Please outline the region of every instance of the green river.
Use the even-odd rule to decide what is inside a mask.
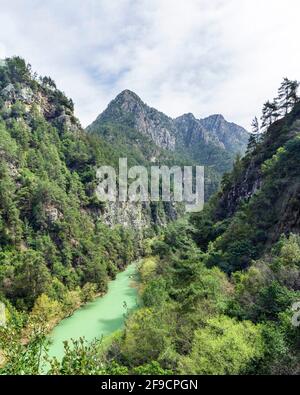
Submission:
[[[127,310],[132,310],[137,308],[138,303],[137,299],[138,297],[135,282],[137,275],[135,262],[127,267],[125,271],[117,274],[116,279],[110,282],[108,287],[108,291],[104,296],[96,298],[93,302],[88,303],[76,311],[72,316],[61,321],[52,331],[49,336],[51,342],[49,350],[49,356],[56,357],[61,361],[64,351],[63,342],[67,340],[76,339],[83,337],[90,343],[97,338],[111,334],[122,327],[124,323],[124,315]]]

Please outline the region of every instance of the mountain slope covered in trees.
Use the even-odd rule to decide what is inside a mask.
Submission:
[[[200,120],[196,119],[192,114],[186,114],[178,118],[173,119],[146,104],[133,92],[126,90],[118,95],[87,129],[90,133],[99,135],[125,156],[129,158],[129,164],[146,164],[161,163],[165,165],[183,165],[196,164],[206,166],[206,199],[218,189],[221,176],[225,171],[231,170],[233,162],[237,154],[244,154],[249,137],[248,132],[240,126],[227,122],[220,114]]]
[[[134,236],[133,231],[119,227],[110,228],[101,222],[101,214],[105,208],[97,199],[94,192],[96,184],[95,167],[101,164],[118,164],[118,156],[105,141],[95,136],[87,135],[73,114],[73,102],[55,87],[55,83],[48,77],[38,79],[31,71],[30,67],[21,58],[12,58],[5,61],[0,68],[0,282],[0,295],[21,310],[31,309],[39,296],[45,294],[62,304],[61,310],[67,315],[80,304],[82,287],[87,287],[96,293],[105,291],[109,277],[113,277],[118,270],[134,259],[138,250],[137,245],[133,246]]]
[[[300,105],[298,97],[282,118],[272,122],[263,132],[250,140],[246,156],[236,161],[232,172],[224,176],[221,189],[210,201],[202,213],[192,214],[189,218],[171,224],[151,242],[149,256],[140,264],[142,306],[127,319],[125,330],[110,339],[110,346],[103,351],[96,347],[86,347],[81,357],[88,355],[96,361],[87,368],[82,364],[77,372],[111,373],[166,374],[174,373],[187,374],[300,374],[300,346],[299,315],[293,306],[300,300],[299,174],[300,132]],[[75,351],[67,351],[65,364],[57,367],[56,373],[63,373],[62,367],[72,373],[72,366],[69,362],[79,350],[75,346]]]
[[[236,161],[232,172],[224,176],[221,189],[210,201],[203,212],[191,215],[190,219],[172,224],[152,243],[152,257],[143,260],[140,270],[142,280],[141,295],[143,306],[128,319],[125,330],[113,343],[107,357],[113,355],[116,362],[128,372],[160,374],[171,372],[189,374],[300,374],[300,338],[298,305],[300,298],[300,196],[299,192],[300,180],[299,156],[300,152],[300,104],[298,96],[294,95],[293,102],[286,108],[286,98],[276,111],[267,115],[273,119],[271,123],[263,113],[262,121],[264,132],[250,140],[246,156]]]
[[[28,65],[19,58],[7,59],[0,69],[1,92],[0,129],[0,247],[0,297],[7,307],[8,325],[0,328],[0,365],[2,374],[39,374],[40,352],[45,348],[47,329],[97,293],[105,292],[108,279],[138,255],[141,247],[145,256],[140,263],[140,308],[126,317],[125,328],[104,341],[100,340],[88,345],[81,340],[65,346],[65,355],[62,361],[50,360],[50,374],[298,374],[300,370],[300,346],[299,315],[293,307],[300,299],[300,170],[299,165],[300,143],[300,104],[295,81],[284,80],[277,99],[264,105],[261,128],[256,118],[245,157],[236,159],[232,172],[224,175],[220,191],[213,196],[201,213],[196,213],[152,232],[141,246],[132,230],[119,227],[108,228],[98,218],[105,209],[94,196],[95,166],[103,163],[116,165],[118,156],[126,151],[121,145],[119,152],[116,144],[122,130],[107,122],[99,134],[109,133],[103,140],[94,133],[85,133],[73,115],[73,105],[49,78],[35,79]],[[151,155],[159,153],[151,138],[138,132],[134,138],[142,143],[130,158],[134,163],[151,163]],[[131,133],[136,133],[132,119],[126,119],[115,108],[130,138],[124,142],[129,153]],[[226,124],[217,116],[205,120],[221,134]],[[170,119],[164,118],[161,145],[174,143],[166,128]],[[200,124],[190,114],[177,121],[189,128],[189,122]],[[161,157],[177,155],[176,144]],[[142,135],[150,144],[143,144]]]

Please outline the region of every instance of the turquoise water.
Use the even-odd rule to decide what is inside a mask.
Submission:
[[[49,356],[62,359],[64,351],[63,342],[84,337],[89,343],[98,338],[111,334],[122,327],[124,323],[124,315],[128,309],[131,310],[137,307],[137,289],[134,285],[134,280],[136,276],[136,264],[130,264],[124,272],[119,273],[114,281],[109,282],[108,291],[103,297],[99,297],[77,310],[72,316],[61,321],[52,331],[49,336],[51,342],[49,350]]]

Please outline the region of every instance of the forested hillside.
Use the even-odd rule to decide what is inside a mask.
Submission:
[[[134,236],[133,231],[119,227],[110,228],[102,223],[100,214],[104,209],[94,194],[96,180],[95,175],[95,165],[118,163],[118,153],[111,150],[106,142],[97,137],[86,134],[73,114],[73,102],[57,89],[51,78],[39,78],[31,72],[30,66],[19,58],[7,59],[0,69],[0,284],[0,295],[19,309],[31,309],[38,297],[44,294],[61,305],[61,310],[64,315],[70,314],[81,302],[81,287],[97,293],[105,291],[108,279],[113,276],[139,253],[137,246],[133,244]]]
[[[77,364],[77,373],[148,374],[169,374],[173,373],[190,374],[300,374],[300,333],[293,305],[300,300],[299,171],[299,122],[300,118],[298,97],[296,95],[289,108],[280,115],[273,112],[263,116],[263,132],[251,136],[246,156],[236,161],[233,172],[224,176],[221,191],[210,200],[204,211],[170,225],[150,243],[148,250],[149,256],[142,261],[140,267],[141,284],[140,289],[142,306],[127,319],[125,330],[115,335],[104,348],[100,345],[87,346],[83,349],[76,343],[74,352],[68,349],[63,364],[52,367],[55,373],[73,372],[71,360],[80,352],[80,362],[89,356],[90,365]]]
[[[203,212],[192,215],[188,221],[172,224],[152,245],[153,258],[145,259],[141,267],[143,307],[129,318],[124,334],[114,344],[113,350],[118,362],[126,365],[129,372],[136,368],[143,372],[172,372],[190,374],[300,374],[300,331],[292,304],[300,301],[300,219],[299,166],[300,144],[300,105],[296,91],[298,83],[285,79],[279,91],[280,105],[272,105],[272,111],[266,112],[271,106],[270,102],[265,103],[262,120],[262,131],[258,135],[257,118],[254,123],[254,133],[250,139],[246,156],[236,161],[232,172],[224,176],[221,190],[210,201]]]
[[[2,374],[40,374],[40,355],[47,352],[47,331],[59,320],[96,295],[105,292],[108,280],[128,263],[143,254],[139,267],[140,283],[140,306],[133,314],[125,310],[125,328],[104,339],[87,344],[82,339],[66,345],[63,361],[48,360],[49,374],[300,374],[300,334],[292,307],[300,298],[300,178],[299,158],[300,150],[300,106],[297,94],[298,82],[285,79],[274,102],[267,102],[264,106],[261,127],[255,118],[246,154],[243,158],[237,157],[232,172],[224,174],[220,190],[210,200],[203,211],[176,221],[163,228],[154,226],[146,233],[142,244],[130,228],[105,226],[101,220],[106,208],[95,198],[95,166],[104,163],[117,165],[118,154],[130,153],[128,140],[117,149],[121,130],[106,123],[100,133],[109,133],[103,140],[95,133],[85,133],[73,115],[73,105],[49,78],[38,79],[21,58],[7,59],[0,69],[1,93],[0,156],[0,296],[6,307],[7,327],[0,327],[0,365]],[[134,136],[140,143],[133,148],[132,161],[149,161],[157,148],[139,134]],[[223,120],[218,117],[206,121],[213,125],[219,123],[225,127]],[[124,126],[125,132],[136,133],[127,119]],[[164,142],[173,143],[165,134]]]

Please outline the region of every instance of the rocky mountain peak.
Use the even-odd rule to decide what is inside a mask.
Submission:
[[[111,103],[111,105],[121,105],[124,110],[128,110],[130,111],[135,110],[137,106],[143,106],[145,105],[137,94],[127,89],[125,90],[124,90],[119,94],[117,96]]]
[[[238,152],[242,154],[244,153],[249,139],[249,133],[242,127],[234,123],[229,122],[225,119],[223,115],[219,114],[215,114],[200,120],[202,126],[217,138],[224,146],[224,148],[230,152]]]
[[[191,113],[187,113],[175,119],[169,117],[163,113],[145,104],[138,95],[127,89],[123,91],[109,104],[107,108],[88,129],[89,131],[101,130],[101,127],[106,124],[115,125],[124,130],[124,127],[129,127],[151,139],[159,148],[173,151],[178,150],[188,151],[193,150],[193,157],[199,157],[198,151],[207,151],[205,158],[213,156],[208,153],[216,150],[229,151],[233,157],[237,152],[244,153],[247,144],[249,136],[245,129],[232,123],[227,122],[221,114],[215,114],[203,119],[198,119]]]
[[[122,100],[120,99],[127,101],[125,100],[133,99],[140,102],[142,101],[140,97],[134,92],[128,89],[126,89],[122,91],[116,96],[116,99]]]
[[[129,90],[124,90],[112,101],[110,103],[107,108],[88,129],[91,130],[98,124],[109,123],[113,123],[124,127],[125,126],[134,128],[136,131],[145,135],[153,140],[155,144],[164,149],[173,151],[175,148],[175,142],[174,127],[172,119],[143,102],[137,94]]]
[[[192,121],[196,120],[196,119],[193,113],[185,113],[187,114],[183,114],[182,116],[175,118],[179,120],[181,119],[190,120]]]

